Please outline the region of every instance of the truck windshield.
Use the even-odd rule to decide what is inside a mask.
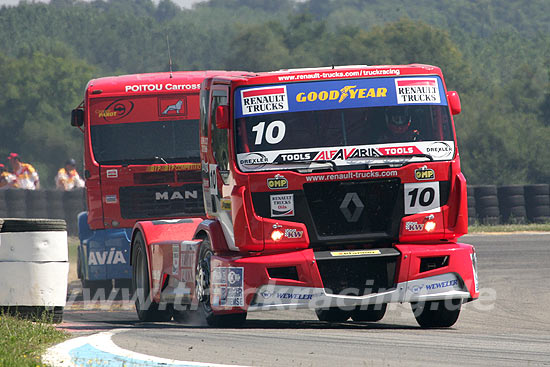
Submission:
[[[273,169],[291,169],[298,163],[317,161],[331,161],[336,166],[351,165],[366,161],[420,158],[438,160],[451,159],[454,155],[454,138],[451,120],[441,81],[435,77],[425,78],[389,78],[305,83],[241,90],[236,92],[235,140],[239,167],[245,171]],[[408,90],[400,89],[400,84],[411,85]],[[400,99],[410,103],[399,103]]]
[[[198,120],[176,120],[172,121],[159,121],[111,124],[91,125],[91,133],[92,149],[97,162],[101,164],[149,164],[166,162],[171,163],[184,161],[189,162],[199,162],[199,141]]]

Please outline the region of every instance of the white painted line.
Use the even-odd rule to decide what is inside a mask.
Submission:
[[[181,367],[188,366],[193,367],[197,366],[230,367],[237,367],[234,365],[228,365],[187,361],[182,361],[151,356],[135,352],[121,348],[112,341],[112,336],[120,332],[126,331],[129,329],[117,329],[105,332],[102,332],[88,336],[75,338],[49,348],[42,357],[42,361],[53,366],[66,367],[75,367],[82,366],[91,367],[95,366],[110,367],[129,366],[152,367]]]

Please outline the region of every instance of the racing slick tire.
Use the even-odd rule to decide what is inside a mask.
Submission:
[[[202,322],[214,327],[236,327],[240,326],[246,321],[247,313],[243,312],[227,314],[215,314],[211,307],[210,300],[210,289],[211,259],[213,253],[209,239],[205,238],[200,245],[199,254],[199,259],[197,263],[195,286],[195,295],[198,302],[198,307],[197,312]]]
[[[84,296],[84,290],[89,289],[89,294],[90,300],[95,298],[96,299],[108,299],[112,290],[112,280],[93,280],[81,279],[83,294]]]
[[[133,240],[132,247],[133,248],[132,255],[132,288],[133,292],[136,296],[135,305],[137,315],[139,320],[143,322],[160,321],[170,321],[172,314],[169,306],[164,310],[159,309],[159,304],[153,301],[150,295],[150,284],[148,260],[143,236],[138,232]]]
[[[332,307],[328,308],[324,308],[316,309],[315,312],[317,316],[320,321],[331,322],[343,322],[347,321],[350,317],[352,312],[350,310],[346,310],[338,307]]]
[[[421,302],[412,302],[411,304],[414,315],[418,324],[423,328],[433,328],[450,327],[455,324],[459,316],[461,308],[462,300],[458,299],[454,299],[452,300],[431,301]]]
[[[361,306],[357,306],[352,312],[351,315],[352,320],[356,322],[363,322],[367,321],[372,322],[380,321],[384,316],[386,312],[387,306],[386,302],[383,304],[375,304],[369,305],[365,308],[361,310]]]

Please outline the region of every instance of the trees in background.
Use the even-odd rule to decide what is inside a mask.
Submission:
[[[309,0],[305,1],[233,0],[212,0],[197,5],[192,9],[181,9],[169,0],[162,0],[156,5],[150,0],[91,1],[52,0],[48,3],[23,3],[16,7],[0,7],[0,91],[0,126],[5,133],[0,135],[0,155],[16,150],[39,168],[45,185],[49,184],[59,164],[68,156],[81,157],[81,138],[79,130],[69,127],[70,110],[81,101],[86,83],[90,78],[115,74],[165,71],[168,67],[167,38],[170,44],[174,70],[233,69],[256,71],[327,65],[425,63],[441,66],[449,89],[460,91],[464,112],[455,118],[464,171],[472,184],[550,182],[550,151],[546,146],[550,140],[550,61],[550,36],[547,31],[550,3],[545,0],[420,0],[413,2],[398,0]]]

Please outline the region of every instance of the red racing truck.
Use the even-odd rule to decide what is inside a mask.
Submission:
[[[78,275],[83,284],[83,288],[91,288],[92,294],[98,289],[105,289],[108,295],[114,282],[115,286],[125,288],[131,285],[130,248],[131,231],[136,221],[162,218],[199,217],[204,216],[201,177],[198,132],[200,84],[209,72],[164,72],[99,78],[90,81],[87,86],[83,103],[72,114],[72,125],[80,128],[84,134],[84,156],[88,211],[80,214],[78,219],[80,245],[78,251]]]
[[[457,321],[462,303],[479,298],[476,256],[473,246],[456,241],[467,232],[467,204],[466,181],[461,171],[452,115],[460,113],[460,101],[457,92],[448,92],[440,69],[434,66],[415,64],[396,66],[353,66],[330,68],[286,70],[248,75],[243,74],[223,75],[206,78],[201,85],[200,142],[203,196],[207,219],[189,218],[176,221],[139,221],[132,232],[133,283],[137,291],[136,308],[140,320],[184,319],[195,312],[210,325],[239,325],[250,311],[296,308],[314,308],[319,319],[325,321],[379,321],[384,315],[388,303],[410,302],[416,319],[421,327],[449,327]]]

